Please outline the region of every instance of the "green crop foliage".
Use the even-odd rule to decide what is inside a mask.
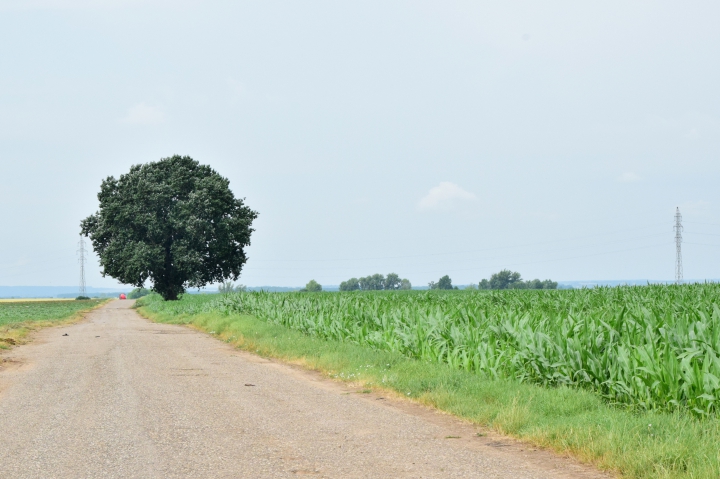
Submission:
[[[85,311],[93,308],[105,300],[65,301],[59,301],[29,301],[7,302],[0,302],[0,326],[10,325],[16,323],[61,320],[69,318],[82,311]]]
[[[320,338],[350,342],[380,350],[392,351],[424,361],[442,363],[491,378],[510,379],[546,386],[568,386],[594,391],[608,402],[645,410],[689,411],[698,416],[717,415],[720,398],[720,284],[694,284],[678,286],[657,285],[563,291],[503,291],[323,293],[314,294],[249,292],[218,296],[187,296],[179,303],[164,303],[150,297],[144,304],[151,311],[178,314],[213,312],[249,315]]]

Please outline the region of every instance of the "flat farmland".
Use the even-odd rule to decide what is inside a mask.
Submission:
[[[0,374],[0,456],[3,478],[23,479],[128,478],[292,478],[300,476],[331,478],[392,478],[605,479],[609,476],[547,451],[528,450],[525,445],[387,395],[371,393],[241,351],[206,334],[174,325],[150,323],[131,310],[132,301],[114,301],[89,313],[82,323],[39,331],[35,341],[4,354],[11,366]]]
[[[140,313],[158,322],[190,325],[246,351],[303,366],[370,391],[378,390],[399,395],[501,432],[632,478],[720,478],[720,424],[717,403],[720,393],[720,285],[713,284],[603,288],[563,291],[499,291],[296,293],[235,293],[223,295],[185,295],[180,301],[162,302],[156,295],[141,299]]]
[[[54,299],[42,300],[38,299],[22,300],[11,300],[4,300],[0,302],[0,349],[6,348],[25,337],[29,331],[45,326],[49,326],[73,319],[83,312],[89,311],[107,300],[74,300]]]
[[[0,303],[6,303],[29,302],[45,302],[66,301],[73,301],[73,298],[0,298]]]
[[[82,301],[66,300],[13,300],[0,302],[0,326],[21,322],[30,321],[49,321],[66,319],[80,312],[88,310],[102,303],[104,300],[86,300]]]
[[[212,312],[246,314],[323,339],[351,342],[378,350],[397,352],[422,361],[441,363],[496,379],[510,379],[546,386],[571,386],[593,391],[609,402],[641,409],[683,410],[700,416],[717,414],[720,393],[720,284],[696,284],[679,286],[660,285],[559,291],[427,292],[271,293],[254,292],[212,296],[185,296],[181,302],[159,302],[156,297],[145,302],[150,311],[177,313]]]

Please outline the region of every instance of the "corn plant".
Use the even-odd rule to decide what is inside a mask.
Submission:
[[[496,378],[508,378],[548,386],[564,385],[593,390],[610,402],[645,409],[686,410],[701,416],[717,414],[720,397],[720,284],[693,284],[550,291],[368,292],[324,293],[313,294],[249,292],[201,298],[188,298],[176,303],[151,302],[150,307],[191,314],[206,311],[247,314],[321,338],[352,342],[378,349],[396,351],[419,360],[445,363],[457,368]]]

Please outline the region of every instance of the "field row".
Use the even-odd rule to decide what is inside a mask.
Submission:
[[[316,294],[251,292],[212,296],[185,296],[182,301],[162,303],[155,298],[148,301],[148,308],[175,314],[190,314],[207,311],[246,314],[317,337],[351,342],[381,350],[395,351],[420,360],[444,363],[493,378],[510,378],[547,386],[566,385],[593,390],[612,403],[620,403],[643,409],[688,410],[698,415],[716,414],[720,394],[720,284],[677,286],[660,285],[561,291],[320,293]]]
[[[0,303],[0,326],[9,325],[13,323],[61,320],[71,317],[80,312],[91,309],[106,300],[88,300],[84,301],[66,300],[42,300],[16,301]]]

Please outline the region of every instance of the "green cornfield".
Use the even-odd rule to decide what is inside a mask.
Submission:
[[[720,284],[692,284],[549,291],[512,290],[485,292],[456,291],[440,292],[265,293],[255,292],[197,296],[186,295],[180,302],[162,302],[156,297],[148,298],[145,304],[151,310],[176,314],[215,312],[250,315],[321,338],[351,342],[377,349],[395,351],[419,360],[443,363],[489,377],[511,379],[548,386],[566,385],[592,390],[611,403],[639,409],[684,410],[700,416],[717,415],[720,396]]]
[[[22,322],[29,322],[59,320],[65,319],[71,317],[79,312],[91,309],[104,301],[102,300],[88,300],[84,301],[66,300],[50,300],[46,301],[28,300],[19,300],[15,301],[0,301],[0,327]]]

